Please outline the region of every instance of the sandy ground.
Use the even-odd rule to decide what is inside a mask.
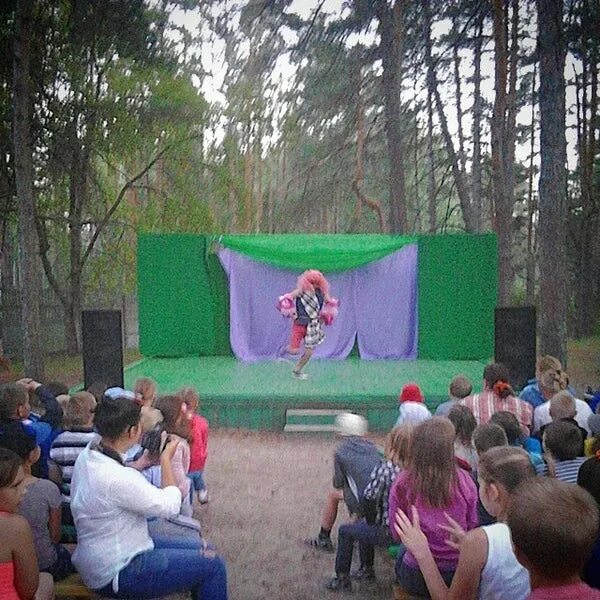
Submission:
[[[261,600],[267,598],[277,600],[304,600],[345,596],[327,591],[323,586],[333,574],[334,555],[315,551],[303,545],[303,539],[318,533],[323,500],[331,484],[333,450],[337,442],[333,437],[321,438],[310,435],[290,435],[220,430],[211,432],[208,461],[205,474],[210,493],[210,504],[196,508],[196,516],[201,520],[205,536],[216,545],[219,552],[226,560],[229,580],[229,596],[231,600]],[[372,583],[355,583],[351,595],[354,599],[392,598],[393,562],[383,550],[376,554],[377,581]],[[336,541],[337,525],[349,519],[345,507],[340,510],[332,538]],[[356,549],[353,569],[359,562]]]

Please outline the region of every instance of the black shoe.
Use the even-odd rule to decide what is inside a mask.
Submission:
[[[326,589],[337,592],[340,591],[348,591],[348,592],[352,590],[352,585],[350,579],[348,575],[335,575],[326,585]]]
[[[304,540],[305,544],[313,548],[323,552],[332,553],[334,552],[334,547],[330,538],[326,537],[317,536],[316,538],[309,538]]]
[[[374,568],[361,565],[359,569],[351,573],[351,578],[358,580],[371,581],[375,580],[376,576],[375,575]]]

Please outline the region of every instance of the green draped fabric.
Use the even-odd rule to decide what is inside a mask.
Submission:
[[[338,234],[334,235],[320,234],[250,234],[246,235],[224,235],[212,239],[225,247],[245,255],[255,260],[267,263],[279,268],[297,271],[313,268],[326,272],[338,272],[358,267],[382,258],[398,250],[407,244],[416,243],[418,238],[414,236],[406,236],[375,234]]]

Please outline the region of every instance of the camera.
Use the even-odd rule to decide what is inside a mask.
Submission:
[[[163,451],[169,441],[169,435],[163,435],[165,429],[161,423],[157,423],[149,432],[144,433],[140,441],[141,447],[148,452],[149,455],[154,456],[159,456]]]

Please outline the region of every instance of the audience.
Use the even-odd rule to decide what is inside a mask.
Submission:
[[[20,457],[7,448],[0,448],[0,538],[2,542],[0,546],[0,599],[5,600],[50,600],[54,598],[53,580],[49,573],[40,573],[31,529],[26,519],[16,513],[23,494],[25,476]]]
[[[134,393],[143,406],[148,407],[153,406],[158,394],[158,388],[156,382],[152,379],[148,377],[143,377],[137,379],[134,385]]]
[[[402,541],[415,558],[425,579],[430,596],[434,600],[474,600],[478,598],[501,600],[524,600],[528,596],[530,589],[528,572],[518,563],[513,551],[509,529],[505,522],[512,491],[521,483],[536,475],[526,452],[521,449],[506,447],[497,447],[485,452],[480,458],[478,475],[480,499],[490,514],[496,517],[497,523],[477,528],[467,532],[449,517],[446,525],[440,525],[450,533],[450,538],[446,543],[460,550],[458,567],[449,587],[443,579],[420,526],[419,511],[413,506],[411,510],[412,521],[401,509],[396,516],[396,529]]]
[[[581,434],[578,427],[570,422],[556,421],[546,427],[543,438],[543,446],[545,451],[544,462],[536,466],[536,470],[539,475],[548,475],[569,483],[576,483],[579,469],[586,459],[582,454],[582,445]]]
[[[600,508],[600,445],[598,442],[594,448],[595,452],[593,457],[585,461],[580,468],[577,479],[577,484],[588,491]],[[600,589],[600,530],[599,530],[596,543],[585,567],[583,579],[588,585],[594,588]]]
[[[454,426],[456,434],[454,445],[454,451],[456,459],[459,465],[468,471],[474,471],[477,466],[477,453],[472,442],[472,435],[477,426],[473,413],[467,407],[460,405],[455,405],[449,412],[447,417]]]
[[[529,572],[532,591],[528,600],[600,600],[600,591],[592,589],[582,581],[580,575],[597,540],[599,524],[598,506],[590,494],[580,487],[550,478],[534,478],[523,483],[515,490],[508,510],[507,523],[510,529],[516,558]]]
[[[549,401],[538,407],[534,414],[534,425],[539,436],[541,437],[544,427],[553,421],[560,420],[569,420],[578,426],[581,430],[584,441],[590,433],[588,421],[592,413],[586,402],[576,399],[566,390],[561,390],[552,396]]]
[[[198,501],[203,505],[209,501],[207,488],[203,475],[208,453],[208,443],[209,425],[207,419],[197,413],[199,405],[199,395],[192,387],[185,387],[177,393],[188,406],[191,416],[190,464],[189,468],[188,477],[192,480],[193,489],[197,496]]]
[[[503,410],[513,413],[517,418],[524,433],[529,436],[532,424],[533,411],[531,405],[515,397],[509,382],[509,376],[508,369],[500,363],[493,363],[486,366],[483,373],[484,381],[484,389],[482,393],[469,396],[459,403],[468,407],[473,413],[478,424],[484,424],[488,422],[493,414]]]
[[[425,399],[419,386],[415,382],[404,385],[399,396],[399,415],[395,424],[397,426],[404,424],[417,424],[427,419],[431,418],[431,413],[424,403]]]
[[[540,387],[540,381],[543,373],[548,372],[553,372],[558,374],[558,379],[560,382],[562,375],[562,363],[556,358],[549,355],[544,355],[537,360],[536,367],[536,371],[535,378],[529,380],[521,392],[519,397],[530,404],[534,409],[541,405],[549,399]],[[560,389],[565,389],[567,384],[566,378],[563,379],[564,387]]]
[[[452,380],[449,387],[449,400],[438,405],[434,414],[434,416],[447,416],[451,408],[472,393],[472,383],[470,379],[463,375],[457,375]]]
[[[172,460],[180,442],[175,439],[168,442],[160,456],[162,482],[160,488],[153,486],[135,469],[124,465],[123,454],[138,441],[141,434],[140,422],[141,406],[127,398],[112,398],[106,397],[96,407],[94,425],[100,437],[99,442],[88,445],[78,458],[73,473],[71,489],[71,506],[78,534],[78,543],[73,556],[73,562],[86,585],[101,595],[110,597],[153,598],[177,592],[191,591],[194,600],[219,600],[227,597],[225,564],[208,548],[182,549],[155,545],[148,532],[147,517],[168,517],[179,512],[182,498],[172,466]]]
[[[588,422],[588,426],[591,432],[591,436],[585,440],[584,447],[586,456],[591,456],[594,454],[593,449],[594,444],[600,439],[600,414],[594,414],[589,417]]]
[[[327,589],[335,591],[352,589],[350,578],[370,580],[375,579],[374,564],[374,546],[388,546],[393,543],[390,533],[388,518],[388,505],[390,488],[396,476],[403,466],[407,456],[412,433],[412,425],[401,425],[393,429],[386,438],[384,458],[372,471],[371,478],[364,491],[364,504],[375,503],[375,514],[373,518],[365,518],[340,526],[338,533],[338,545],[335,564],[335,575],[327,585]],[[354,542],[359,544],[360,568],[350,575]]]
[[[506,434],[508,443],[510,446],[523,448],[527,451],[533,464],[539,464],[543,461],[542,456],[543,451],[540,441],[533,437],[528,437],[524,436],[518,421],[514,414],[507,411],[500,411],[491,416],[490,423],[496,423],[503,428]]]
[[[477,504],[477,491],[474,481],[466,471],[457,466],[454,457],[455,429],[448,420],[435,416],[415,427],[405,470],[398,474],[392,486],[389,499],[389,521],[393,539],[401,541],[394,525],[398,509],[410,515],[413,505],[419,513],[420,525],[429,545],[435,563],[443,580],[450,585],[458,562],[458,549],[446,544],[447,535],[441,525],[446,525],[448,515],[465,531],[471,530],[478,525]],[[399,583],[408,595],[428,596],[426,582],[415,556],[409,550],[396,561],[396,574]]]
[[[343,413],[336,416],[335,423],[337,434],[345,438],[335,451],[334,456],[333,490],[328,493],[323,513],[320,530],[317,537],[305,539],[306,544],[321,551],[333,552],[334,548],[330,536],[337,517],[339,502],[344,501],[350,514],[359,517],[363,516],[361,504],[363,491],[369,482],[373,469],[380,461],[380,455],[375,445],[365,438],[368,430],[368,422],[364,417],[351,413]]]
[[[479,456],[492,447],[503,446],[508,446],[508,441],[506,433],[504,429],[495,423],[490,422],[485,424],[477,426],[473,434],[473,444]]]

